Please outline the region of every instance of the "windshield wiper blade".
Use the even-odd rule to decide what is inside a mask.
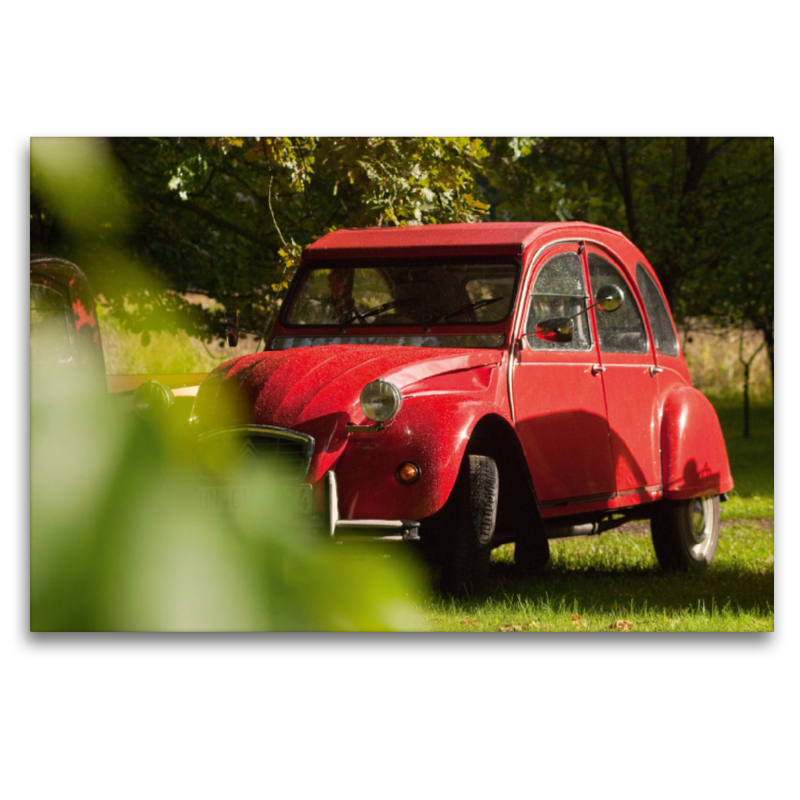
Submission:
[[[444,321],[453,317],[471,310],[475,310],[500,302],[506,298],[502,297],[481,300],[468,304],[456,310],[445,315],[440,315],[431,319],[428,324],[433,324],[437,322]]]
[[[387,302],[361,313],[357,312],[353,312],[349,317],[340,323],[343,327],[349,325],[356,320],[365,320],[370,317],[378,316],[388,311],[401,306],[416,302],[416,298],[411,298],[403,300]]]

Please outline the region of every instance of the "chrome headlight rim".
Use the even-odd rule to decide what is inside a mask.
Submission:
[[[132,406],[134,414],[141,419],[149,420],[166,415],[174,405],[175,399],[172,390],[164,384],[155,380],[151,380],[139,385],[133,393],[133,402]]]
[[[365,385],[360,393],[359,402],[362,413],[371,421],[379,423],[385,423],[397,416],[402,406],[402,395],[399,388],[390,382],[382,379],[378,379]],[[386,403],[385,409],[376,412],[375,405],[376,401],[382,401]]]

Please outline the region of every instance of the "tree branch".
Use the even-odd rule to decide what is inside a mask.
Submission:
[[[217,168],[216,166],[213,166],[206,182],[200,191],[193,193],[189,193],[189,196],[194,197],[201,197],[209,186],[213,178]]]
[[[188,201],[184,201],[167,195],[159,194],[145,190],[139,190],[140,196],[169,207],[187,211],[211,222],[218,227],[229,231],[247,240],[264,247],[270,248],[274,246],[273,242],[258,236],[201,208]]]

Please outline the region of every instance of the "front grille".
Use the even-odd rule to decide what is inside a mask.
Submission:
[[[204,471],[213,474],[244,468],[251,464],[258,466],[264,464],[272,468],[288,481],[299,483],[306,475],[314,448],[314,439],[307,435],[285,429],[268,426],[245,425],[217,430],[201,435],[198,439],[198,464]]]

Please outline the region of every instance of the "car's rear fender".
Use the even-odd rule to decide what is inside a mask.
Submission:
[[[733,488],[726,448],[719,422],[714,408],[704,395],[693,387],[684,385],[671,388],[663,404],[661,420],[661,449],[663,494],[666,499],[676,500],[724,493]]]

